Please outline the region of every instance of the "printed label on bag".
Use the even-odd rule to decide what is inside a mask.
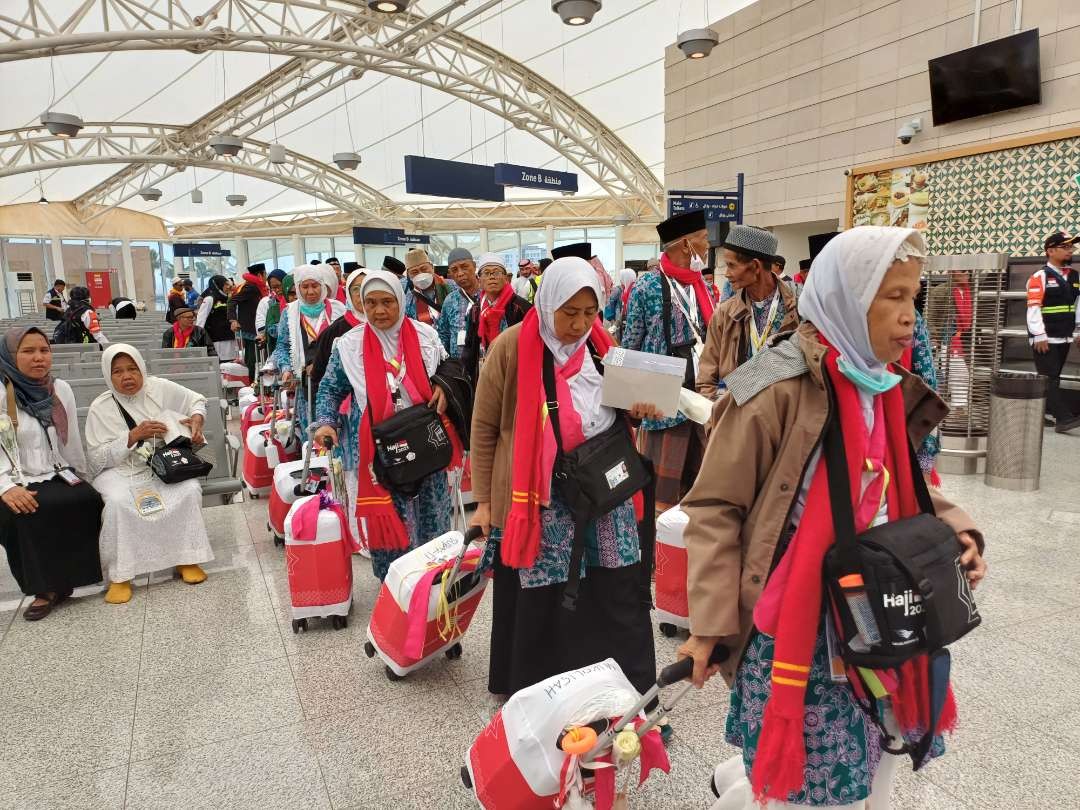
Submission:
[[[438,449],[448,443],[448,438],[443,429],[441,422],[432,421],[428,426],[428,442],[433,448]]]
[[[147,517],[164,511],[164,505],[161,497],[159,493],[152,489],[143,489],[136,491],[134,496],[136,509],[140,516]]]
[[[966,607],[968,614],[968,623],[970,624],[980,617],[966,573],[962,565],[960,556],[957,556],[954,561],[958,582],[958,597],[962,604]]]
[[[623,482],[629,479],[629,474],[625,461],[620,461],[617,465],[613,467],[606,472],[606,479],[610,490],[614,490]]]

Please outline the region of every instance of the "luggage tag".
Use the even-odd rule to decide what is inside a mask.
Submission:
[[[465,345],[466,339],[466,334],[467,334],[465,329],[459,329],[457,335],[457,346],[462,347]]]
[[[830,680],[834,683],[844,683],[848,681],[845,665],[839,650],[840,649],[832,619],[827,615],[824,622],[826,633],[827,654],[830,666]]]
[[[83,483],[81,478],[76,474],[72,468],[58,468],[56,471],[57,475],[67,484],[72,487],[77,486]]]

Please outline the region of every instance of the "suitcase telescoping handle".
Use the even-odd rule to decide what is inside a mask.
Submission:
[[[693,658],[687,657],[666,667],[661,671],[656,683],[662,688],[672,685],[688,678],[693,674]],[[725,645],[717,644],[710,655],[709,665],[718,665],[727,660],[730,655],[730,651]]]
[[[483,529],[477,525],[468,529],[464,536],[461,550],[456,558],[449,577],[447,581],[451,583],[455,582],[462,566],[464,562],[465,557],[473,542],[479,539],[483,536]]]

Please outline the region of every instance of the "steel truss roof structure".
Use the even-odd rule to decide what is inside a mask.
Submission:
[[[663,188],[653,173],[621,139],[567,93],[518,62],[454,28],[498,2],[491,0],[452,20],[451,16],[466,0],[452,0],[432,14],[383,15],[369,10],[363,0],[201,0],[168,0],[81,0],[67,20],[54,19],[48,12],[50,0],[8,0],[0,14],[0,62],[58,55],[124,50],[238,51],[289,57],[288,61],[185,128],[161,128],[184,143],[188,153],[201,154],[209,137],[217,132],[245,137],[331,91],[372,71],[416,82],[467,101],[534,135],[593,179],[628,217],[661,214]],[[147,164],[169,164],[176,143],[162,138],[155,144],[145,144],[140,159],[76,199],[82,212],[116,204],[157,177]],[[242,158],[228,164],[237,171],[268,171],[284,184],[301,183],[322,189],[316,196],[336,194],[314,175],[337,172],[325,163],[295,155],[294,166],[303,168],[301,179],[282,177],[261,157]],[[341,207],[366,220],[374,217],[370,208],[357,212],[358,199],[353,196],[353,207]],[[378,205],[376,219],[391,213]]]

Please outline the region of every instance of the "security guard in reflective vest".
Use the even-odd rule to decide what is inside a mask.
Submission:
[[[1036,370],[1048,378],[1047,397],[1048,423],[1051,416],[1055,421],[1055,431],[1063,433],[1080,426],[1080,417],[1072,412],[1060,395],[1060,377],[1073,341],[1080,343],[1080,323],[1077,318],[1077,300],[1080,295],[1080,275],[1071,266],[1075,245],[1080,237],[1073,237],[1063,232],[1054,232],[1043,241],[1048,262],[1032,275],[1027,284],[1027,329],[1033,350]]]

